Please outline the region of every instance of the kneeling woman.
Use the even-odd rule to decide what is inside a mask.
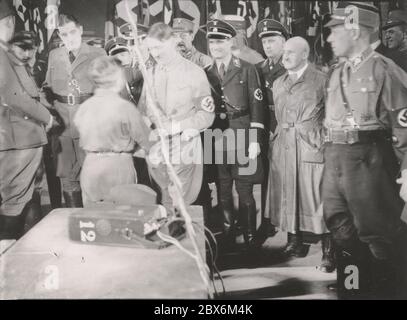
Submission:
[[[86,151],[86,157],[84,161],[80,178],[84,206],[88,206],[94,203],[106,200],[112,187],[120,185],[137,183],[136,172],[133,164],[132,155],[137,145],[148,150],[148,138],[149,130],[142,119],[142,117],[134,105],[120,97],[119,92],[125,87],[125,81],[122,69],[110,57],[98,57],[90,63],[89,74],[95,85],[94,95],[80,106],[73,120],[79,130],[81,147]]]

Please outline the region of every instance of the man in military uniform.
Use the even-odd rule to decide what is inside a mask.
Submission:
[[[260,138],[264,133],[264,108],[260,80],[255,66],[232,55],[233,39],[236,35],[236,31],[232,25],[222,20],[215,19],[207,24],[207,35],[211,54],[215,59],[214,63],[205,69],[212,89],[212,95],[215,101],[216,118],[213,126],[215,139],[215,162],[218,173],[218,187],[223,215],[223,227],[226,249],[230,249],[234,242],[234,228],[235,216],[233,212],[232,189],[234,181],[239,198],[239,216],[241,224],[244,228],[243,233],[246,244],[250,247],[252,246],[256,229],[256,206],[253,194],[253,184],[263,181],[262,162],[257,160],[260,153]]]
[[[212,63],[212,58],[200,52],[194,47],[193,42],[195,34],[194,29],[194,23],[188,19],[182,18],[174,18],[172,27],[174,34],[177,40],[177,49],[181,54],[185,58],[191,61],[196,64],[202,68],[206,67]]]
[[[262,85],[262,89],[264,93],[265,103],[268,106],[269,118],[266,118],[265,127],[266,132],[270,132],[270,138],[272,138],[277,124],[275,114],[272,87],[275,80],[286,72],[282,63],[282,59],[284,44],[288,38],[289,34],[285,27],[278,21],[271,19],[264,19],[258,23],[257,27],[258,35],[261,40],[264,51],[267,57],[264,61],[260,62],[256,66],[259,73]],[[262,222],[256,234],[256,241],[260,246],[269,236],[273,236],[276,232],[274,227],[270,222],[270,213],[264,211],[264,201],[266,197],[267,187],[267,182],[262,183],[262,201],[263,205]],[[266,177],[268,174],[268,168],[269,164],[268,155],[269,144],[266,144],[262,154],[265,172]]]
[[[39,89],[27,70],[27,65],[31,51],[35,49],[36,43],[35,34],[25,34],[12,38],[10,46],[4,43],[10,40],[14,30],[14,12],[5,0],[0,0],[0,7],[0,203],[0,239],[17,239],[42,218],[39,193],[34,191],[40,181],[36,176],[42,160],[42,147],[47,143],[46,130],[57,124],[45,106],[39,102],[40,98]]]
[[[79,177],[81,166],[83,159],[83,151],[79,146],[79,135],[77,130],[72,121],[79,105],[91,96],[93,89],[93,84],[89,78],[88,73],[88,65],[94,58],[105,54],[104,50],[100,48],[90,46],[82,42],[82,37],[83,29],[75,17],[70,15],[60,14],[59,19],[58,32],[64,46],[51,51],[49,55],[48,67],[45,85],[53,92],[53,102],[55,108],[62,120],[63,124],[59,138],[59,149],[54,151],[57,155],[57,174],[61,179],[62,188],[66,207],[81,207],[82,203]]]
[[[259,53],[253,49],[248,46],[247,41],[247,25],[246,21],[243,16],[235,15],[224,15],[223,19],[234,27],[236,31],[236,35],[233,39],[232,53],[236,57],[243,60],[255,65],[259,63],[264,60],[264,57]]]
[[[407,71],[407,12],[403,10],[395,10],[390,12],[387,20],[383,28],[385,32],[385,39],[387,43],[389,50],[386,56],[390,58],[394,61],[405,71]]]
[[[401,164],[401,178],[397,181],[402,184],[400,195],[406,202],[407,198],[407,126],[406,122],[407,106],[407,74],[391,60],[373,51],[369,40],[371,31],[379,24],[379,14],[376,7],[367,4],[341,2],[326,26],[330,27],[331,33],[327,40],[331,45],[335,55],[342,58],[342,62],[337,65],[330,78],[327,93],[325,127],[325,168],[322,191],[325,221],[338,247],[338,267],[343,259],[350,256],[359,268],[361,278],[367,276],[366,268],[371,268],[372,276],[368,281],[372,284],[366,289],[374,294],[389,298],[392,289],[397,289],[396,283],[392,282],[389,278],[397,275],[397,267],[404,268],[396,261],[405,255],[406,235],[406,227],[400,218],[404,203],[400,198],[398,188],[395,180],[399,170],[398,160]],[[340,289],[343,285],[342,270],[338,275],[338,285]],[[357,15],[358,19],[353,19]]]
[[[171,190],[173,183],[169,176],[163,154],[165,151],[164,142],[169,149],[167,155],[181,183],[182,193],[185,202],[188,206],[197,199],[202,183],[202,145],[199,133],[212,125],[214,118],[214,107],[207,78],[203,69],[181,56],[176,49],[177,41],[173,35],[172,28],[163,23],[155,23],[149,30],[146,42],[150,52],[156,63],[147,70],[151,86],[145,88],[151,88],[151,93],[158,110],[154,111],[144,93],[140,99],[139,107],[151,122],[151,126],[160,129],[166,137],[165,141],[158,141],[151,149],[147,158],[150,173],[161,189],[162,204],[170,210],[177,206],[177,200],[172,197]]]

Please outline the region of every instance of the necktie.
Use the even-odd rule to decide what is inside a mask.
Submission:
[[[225,67],[224,63],[221,63],[219,69],[219,74],[222,81],[224,80],[225,72]]]
[[[75,56],[72,51],[69,51],[69,59],[71,64],[74,62],[75,58]]]

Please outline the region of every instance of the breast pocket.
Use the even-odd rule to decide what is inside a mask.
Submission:
[[[185,107],[193,108],[192,94],[193,94],[191,85],[183,83],[184,84],[178,84],[170,87],[168,93],[167,91],[167,96],[170,110],[168,110],[170,116],[176,116],[182,113]]]
[[[300,155],[301,153],[301,161],[303,162],[318,163],[323,163],[324,161],[323,153],[321,149],[313,146],[301,137],[299,140],[299,146],[301,150]]]
[[[352,85],[351,90],[352,94],[350,104],[354,111],[358,121],[363,122],[371,120],[375,118],[375,109],[370,107],[376,105],[377,93],[376,91],[377,87],[375,82],[371,79],[358,79],[360,80]]]
[[[227,84],[225,89],[226,93],[227,102],[231,103],[232,105],[240,107],[248,105],[247,104],[247,86],[248,84],[246,80],[241,78],[238,75],[234,78]]]

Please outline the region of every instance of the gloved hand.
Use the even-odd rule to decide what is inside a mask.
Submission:
[[[401,184],[400,192],[400,196],[406,203],[407,201],[407,169],[403,169],[405,170],[402,170],[401,177],[395,181],[399,184]]]
[[[254,159],[259,155],[261,151],[260,146],[260,144],[256,142],[251,142],[249,145],[248,151],[249,153],[249,159]]]

